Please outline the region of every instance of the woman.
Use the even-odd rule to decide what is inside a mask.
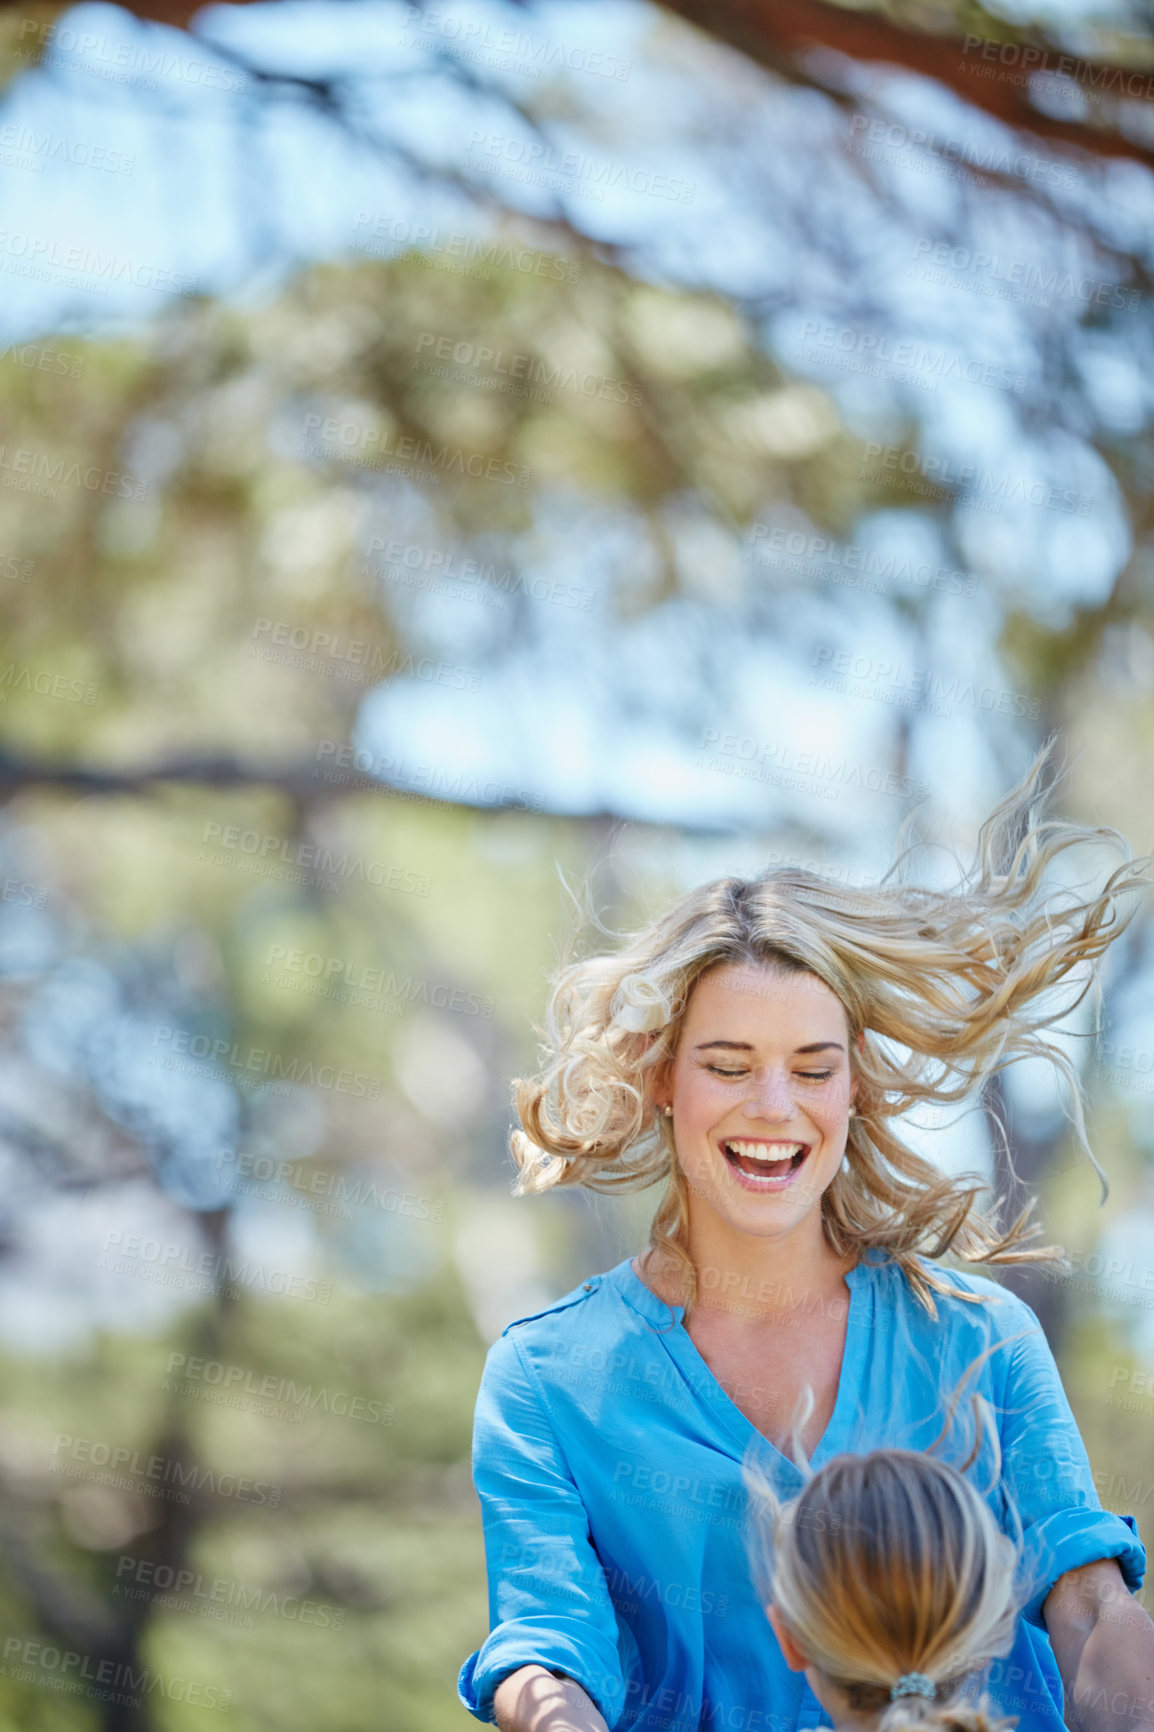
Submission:
[[[977,1211],[981,1180],[952,1180],[905,1148],[892,1122],[918,1101],[958,1102],[995,1069],[1022,1055],[1047,1052],[1072,1085],[1075,1129],[1088,1156],[1073,1066],[1037,1034],[1084,995],[1102,953],[1129,921],[1118,900],[1147,881],[1125,864],[1089,900],[1048,896],[1043,881],[1057,856],[1079,840],[1124,841],[1117,833],[1040,821],[1034,800],[1047,750],[981,829],[977,870],[947,892],[903,881],[904,853],[875,890],[847,890],[800,870],[718,881],[692,893],[619,952],[563,968],[548,1011],[549,1062],[538,1079],[517,1084],[519,1191],[577,1182],[602,1190],[669,1180],[645,1255],[589,1279],[542,1312],[510,1325],[489,1352],[477,1404],[473,1470],[484,1519],[492,1631],[460,1671],[460,1701],[507,1732],[794,1732],[823,1723],[822,1705],[769,1634],[745,1561],[742,1458],[760,1436],[775,1448],[788,1481],[791,1421],[803,1396],[811,1406],[797,1443],[815,1462],[885,1446],[924,1451],[946,1419],[944,1394],[978,1360],[972,1386],[996,1411],[1006,1487],[1040,1563],[1040,1589],[1022,1610],[1000,1688],[1025,1701],[1021,1732],[1061,1732],[1063,1685],[1076,1696],[1082,1732],[1143,1724],[1132,1702],[1154,1694],[1154,1627],[1129,1599],[1146,1562],[1132,1519],[1103,1512],[1057,1370],[1031,1310],[988,1278],[938,1267],[941,1256],[990,1264],[1058,1259],[1023,1212],[1005,1231]],[[1004,1525],[1007,1502],[996,1488],[987,1495]]]

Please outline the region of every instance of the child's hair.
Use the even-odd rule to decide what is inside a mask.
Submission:
[[[896,1448],[862,1454],[837,1456],[815,1473],[792,1502],[776,1501],[766,1482],[749,1481],[772,1557],[769,1596],[806,1659],[845,1692],[854,1713],[880,1713],[877,1732],[990,1732],[1017,1724],[1017,1718],[994,1716],[986,1698],[959,1700],[961,1684],[990,1659],[1009,1653],[1017,1611],[1019,1547],[1001,1531],[989,1506],[961,1472],[933,1456]],[[935,1687],[935,1694],[891,1694],[907,1674],[919,1674]]]
[[[1085,895],[1047,883],[1059,856],[1078,843],[1107,843],[1132,862],[1131,847],[1117,830],[1042,818],[1041,776],[1054,739],[979,829],[976,865],[949,888],[925,888],[908,881],[909,848],[898,846],[894,862],[876,886],[852,889],[800,868],[769,870],[750,880],[727,877],[696,888],[612,953],[564,963],[556,974],[546,1015],[543,1069],[513,1084],[520,1127],[511,1134],[519,1195],[569,1183],[609,1191],[668,1181],[649,1240],[680,1271],[687,1311],[696,1299],[696,1275],[687,1250],[689,1192],[675,1155],[671,1121],[658,1110],[654,1088],[676,1053],[689,994],[704,974],[721,965],[748,964],[815,976],[837,995],[851,1035],[850,1062],[859,1087],[842,1165],[821,1199],[825,1237],[838,1255],[878,1247],[897,1260],[929,1314],[937,1315],[931,1290],[955,1293],[944,1274],[922,1260],[946,1255],[985,1264],[1060,1260],[1058,1248],[1039,1244],[1030,1204],[1003,1230],[996,1199],[989,1218],[976,1207],[985,1182],[975,1173],[950,1178],[904,1145],[894,1123],[919,1102],[962,1102],[993,1073],[1024,1056],[1044,1056],[1066,1079],[1077,1141],[1106,1185],[1085,1135],[1078,1070],[1060,1047],[1038,1036],[1097,989],[1096,964],[1138,910],[1118,907],[1125,894],[1147,887],[1146,859],[1116,867],[1103,888]]]

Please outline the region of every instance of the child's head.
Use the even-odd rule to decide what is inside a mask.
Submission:
[[[991,1659],[1009,1651],[1014,1635],[1017,1547],[1000,1530],[989,1506],[961,1473],[935,1457],[889,1448],[857,1456],[838,1456],[814,1474],[798,1497],[785,1505],[770,1497],[772,1569],[768,1613],[788,1664],[802,1670],[836,1726],[848,1720],[876,1725],[877,1731],[971,1732],[1016,1722],[988,1719],[979,1707],[953,1699],[964,1680]]]

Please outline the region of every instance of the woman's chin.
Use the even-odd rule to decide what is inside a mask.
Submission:
[[[797,1189],[787,1191],[754,1193],[735,1186],[725,1191],[720,1191],[715,1187],[696,1188],[690,1184],[690,1194],[692,1199],[729,1224],[757,1236],[774,1235],[794,1225],[815,1209],[820,1213],[820,1197],[814,1197],[810,1192]]]

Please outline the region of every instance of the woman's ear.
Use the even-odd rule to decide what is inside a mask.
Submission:
[[[667,1058],[657,1066],[649,1077],[646,1092],[647,1101],[656,1106],[659,1113],[671,1099],[671,1079],[669,1062]],[[653,1044],[660,1036],[660,1030],[649,1035],[649,1044]]]
[[[865,1030],[860,1030],[855,1038],[855,1044],[859,1052],[864,1052],[865,1036]],[[851,1102],[855,1100],[858,1093],[859,1084],[855,1076],[851,1081],[850,1098]]]
[[[765,1607],[767,1616],[788,1666],[792,1671],[804,1671],[809,1662],[797,1644],[776,1606],[771,1603]]]

